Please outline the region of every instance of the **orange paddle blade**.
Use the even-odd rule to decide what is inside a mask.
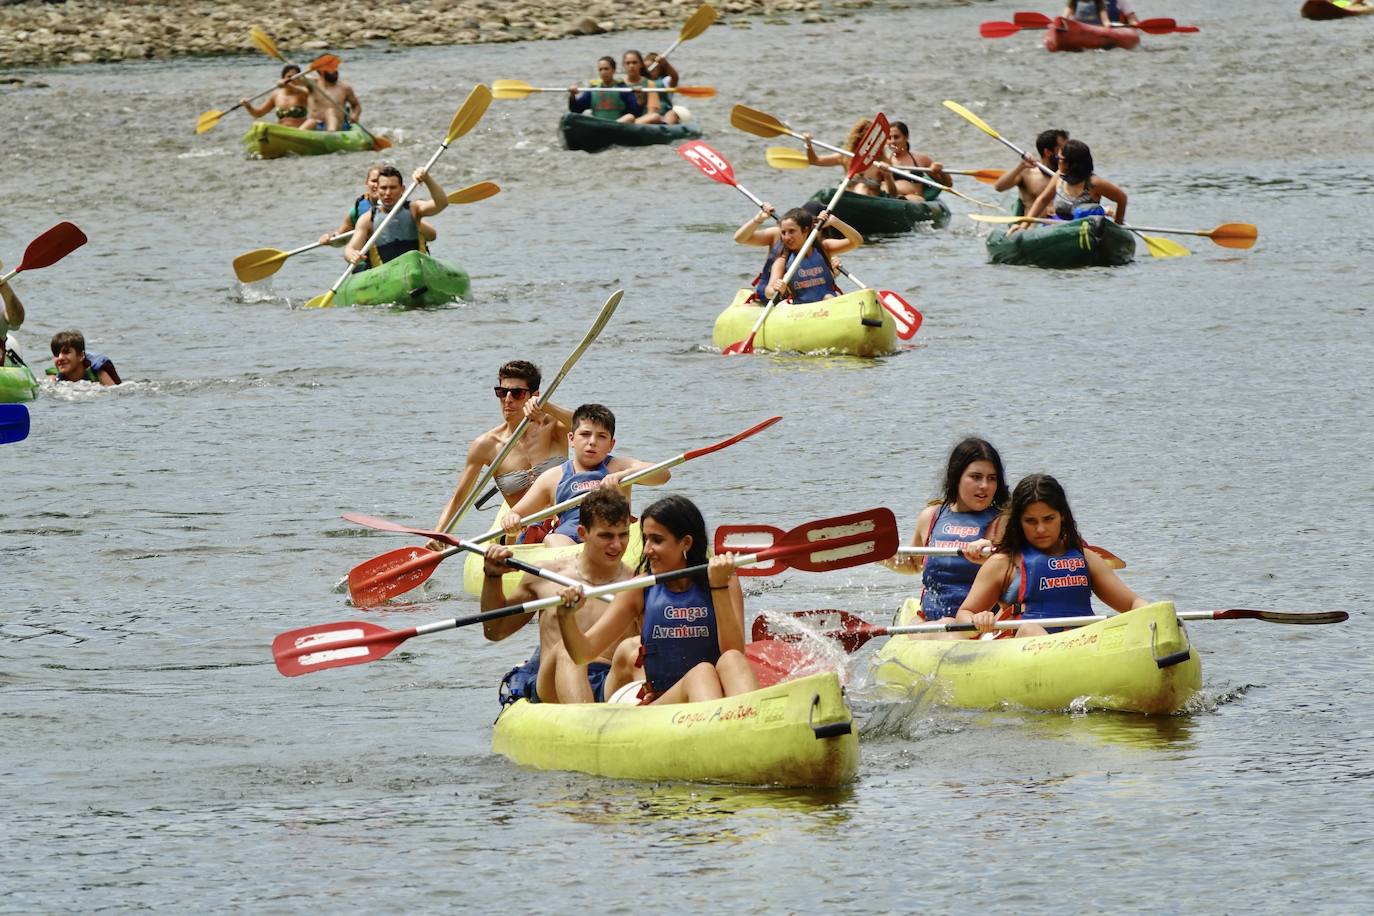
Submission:
[[[1213,241],[1220,246],[1236,249],[1248,249],[1254,245],[1258,236],[1257,227],[1251,224],[1229,223],[1219,226],[1206,235]]]

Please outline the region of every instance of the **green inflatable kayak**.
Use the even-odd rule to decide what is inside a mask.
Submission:
[[[1070,269],[1095,266],[1121,266],[1134,261],[1135,235],[1104,216],[1091,216],[1054,225],[1038,224],[1029,229],[1009,235],[1005,226],[997,226],[985,241],[992,263],[1059,269]],[[1021,215],[1023,211],[1019,195],[1010,209],[1014,215]]]
[[[701,131],[692,124],[637,124],[603,120],[584,114],[568,112],[560,119],[559,128],[566,149],[592,152],[599,152],[613,146],[643,146],[672,143],[701,137]]]
[[[927,222],[935,228],[942,228],[949,223],[951,216],[950,208],[940,199],[918,202],[900,198],[857,194],[846,191],[835,208],[835,215],[866,237],[871,235],[904,233],[913,230],[918,223]],[[811,199],[827,205],[836,188],[830,187],[816,192]]]
[[[243,141],[249,154],[262,159],[272,159],[292,154],[304,156],[341,152],[372,150],[374,145],[373,137],[354,124],[349,130],[334,132],[302,129],[265,122],[255,122],[244,136]]]
[[[392,304],[410,307],[437,306],[468,296],[470,281],[468,274],[458,267],[417,251],[410,251],[384,264],[350,276],[338,290],[331,304],[336,306],[357,305],[385,305]]]
[[[0,369],[0,403],[14,403],[35,400],[39,389],[38,380],[28,366],[14,364],[7,360]]]

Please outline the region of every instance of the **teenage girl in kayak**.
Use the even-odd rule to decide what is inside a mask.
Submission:
[[[834,226],[842,232],[841,239],[819,236],[791,279],[790,289],[783,289],[783,278],[812,230],[816,219],[806,209],[796,208],[785,213],[779,224],[780,240],[786,256],[781,254],[773,260],[769,279],[765,287],[765,298],[771,299],[780,289],[795,303],[809,303],[832,297],[839,292],[835,282],[834,256],[859,247],[863,241],[862,236],[850,227],[837,221]]]
[[[996,449],[984,439],[969,437],[958,443],[949,455],[941,498],[931,502],[917,517],[912,546],[960,547],[964,553],[958,556],[914,557],[894,559],[888,563],[894,568],[916,567],[922,570],[921,619],[930,623],[954,616],[966,599],[985,559],[984,551],[991,551],[1002,527],[1001,514],[1011,500],[1001,458]],[[964,638],[963,634],[936,633],[926,637],[939,639]]]
[[[591,88],[579,93],[577,86],[569,87],[569,112],[585,112],[598,119],[633,123],[644,112],[634,92],[614,92],[596,91],[600,87],[613,88],[627,86],[624,82],[615,79],[616,61],[608,56],[599,58],[598,67],[599,80],[590,84]]]
[[[577,624],[576,611],[584,601],[580,585],[563,589],[564,604],[559,607],[558,621],[565,649],[576,664],[586,664],[608,650],[634,621],[641,619],[639,649],[645,684],[642,700],[656,704],[695,702],[737,695],[758,689],[758,682],[744,653],[744,599],[735,571],[734,554],[719,554],[709,559],[709,572],[619,593],[605,613],[584,633]],[[668,496],[646,507],[640,520],[644,548],[639,570],[657,574],[708,563],[706,522],[695,505],[684,497]]]
[[[277,89],[260,106],[255,106],[247,99],[240,99],[240,105],[256,118],[274,110],[279,124],[292,127],[300,127],[306,122],[308,113],[309,90],[300,83],[301,68],[293,64],[287,64],[282,69]]]
[[[1070,220],[1093,215],[1111,215],[1118,224],[1124,223],[1127,204],[1127,193],[1117,185],[1095,174],[1092,155],[1088,145],[1078,140],[1069,140],[1064,144],[1060,157],[1060,170],[1058,176],[1046,186],[1026,215],[1035,218],[1051,215],[1060,219]],[[1104,199],[1116,204],[1114,214],[1106,210],[1101,204]],[[1021,223],[1011,227],[1010,233],[1033,224]]]
[[[944,172],[941,164],[925,153],[912,153],[909,144],[909,131],[905,122],[895,121],[890,124],[888,149],[890,165],[912,171],[929,167],[927,175],[931,180],[947,187],[952,187],[953,178]],[[886,193],[892,197],[901,197],[918,202],[932,200],[939,196],[941,190],[900,177],[885,169],[882,172]]]
[[[1037,618],[1093,616],[1092,595],[1122,613],[1144,606],[1149,603],[1124,584],[1102,557],[1084,545],[1062,486],[1050,475],[1037,474],[1021,479],[1012,493],[1007,525],[994,555],[983,565],[956,616],[958,622],[974,622],[980,633],[993,631],[998,601],[1010,608],[1012,618],[1024,621],[1014,633],[1018,637],[1045,635],[1048,630],[1036,622]]]
[[[767,247],[768,251],[763,269],[753,283],[755,297],[761,299],[766,298],[766,286],[770,279],[773,262],[782,251],[781,230],[776,226],[763,227],[764,223],[776,213],[775,208],[765,201],[759,213],[744,223],[734,234],[734,241],[740,244]],[[828,229],[836,229],[846,236],[859,234],[836,216],[831,215],[826,224]],[[809,200],[800,207],[815,218],[824,210],[824,205],[818,201]]]

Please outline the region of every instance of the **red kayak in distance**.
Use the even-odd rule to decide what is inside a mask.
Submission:
[[[1115,27],[1111,28],[1083,23],[1071,18],[1055,17],[1046,30],[1045,46],[1050,52],[1092,50],[1117,48],[1132,49],[1140,43],[1140,31],[1129,27]]]
[[[1306,0],[1301,7],[1301,16],[1306,19],[1319,21],[1346,18],[1356,16],[1368,15],[1374,12],[1374,6],[1360,6],[1353,8],[1339,6],[1329,0]]]

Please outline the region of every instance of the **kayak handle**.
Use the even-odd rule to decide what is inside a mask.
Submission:
[[[846,735],[852,733],[852,720],[840,722],[836,722],[818,726],[814,721],[815,710],[820,704],[820,693],[813,693],[808,723],[812,730],[816,739],[821,740]]]

